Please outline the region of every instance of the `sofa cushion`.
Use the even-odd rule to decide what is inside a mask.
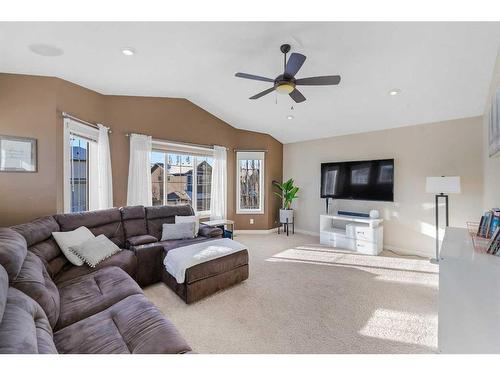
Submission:
[[[203,237],[199,236],[198,237],[189,239],[173,240],[160,241],[153,243],[146,244],[137,246],[133,246],[131,249],[136,252],[139,251],[143,251],[150,248],[156,248],[161,246],[164,251],[167,252],[171,249],[175,248],[189,245],[195,243],[208,241],[214,238]],[[161,263],[161,265],[163,261],[163,257]]]
[[[131,295],[138,294],[142,294],[142,291],[135,281],[125,272],[117,267],[107,267],[94,272],[65,282],[58,285],[61,304],[59,319],[56,327],[56,331],[60,329],[104,310],[116,303]]]
[[[27,244],[25,238],[14,230],[7,228],[0,228],[0,265],[2,265],[9,276],[10,281],[11,280],[15,279],[20,271],[27,253]]]
[[[140,236],[135,236],[127,238],[127,245],[130,246],[137,246],[152,243],[158,242],[157,238],[150,235],[138,235]]]
[[[0,353],[21,354],[56,354],[57,350],[54,344],[51,326],[43,310],[38,303],[33,300],[20,291],[11,287],[8,291],[5,309],[0,325]]]
[[[172,323],[166,319],[158,309],[142,295],[137,294],[128,297],[105,310],[57,331],[54,335],[55,344],[60,353],[87,353],[91,354],[108,353],[183,353],[191,350]]]
[[[194,215],[194,211],[190,205],[177,205],[173,206],[154,206],[145,208],[146,212],[146,219],[147,223],[148,233],[149,234],[157,238],[161,238],[162,230],[162,226],[165,222],[171,224],[175,223],[175,216],[190,216]]]
[[[128,240],[129,237],[145,235],[148,233],[147,228],[145,212],[144,206],[128,206],[120,208],[125,235]]]
[[[99,210],[85,212],[64,214],[59,214],[54,216],[62,231],[70,231],[82,226],[87,227],[96,236],[103,234],[120,247],[124,247],[125,244],[124,237],[123,227],[121,219],[121,214],[119,208],[113,208],[109,209]]]
[[[26,240],[28,245],[28,250],[36,254],[42,260],[50,274],[53,277],[59,273],[60,271],[68,262],[67,258],[62,253],[59,247],[53,238],[52,233],[61,230],[55,219],[51,216],[36,219],[31,222],[14,226],[10,228],[22,235]]]
[[[0,265],[0,323],[5,309],[7,298],[7,294],[9,286],[9,282],[8,275],[4,268]]]
[[[200,236],[208,237],[213,238],[222,237],[223,233],[222,229],[218,227],[209,226],[202,223],[200,223],[200,226],[198,234]]]
[[[81,266],[68,265],[60,272],[54,280],[57,285],[67,280],[73,279],[80,276],[85,275],[106,267],[115,266],[120,268],[123,270],[133,278],[135,278],[137,267],[137,260],[133,251],[127,250],[123,250],[97,264],[95,268],[92,268],[85,264]]]
[[[59,226],[53,216],[40,217],[28,223],[20,224],[10,228],[14,230],[21,234],[26,240],[28,247],[32,246],[37,243],[44,241],[52,236],[52,232],[55,232],[60,230]]]
[[[33,253],[28,252],[19,274],[11,283],[12,286],[20,290],[38,303],[43,309],[52,327],[54,327],[59,317],[60,302],[58,289],[50,277],[41,259]]]

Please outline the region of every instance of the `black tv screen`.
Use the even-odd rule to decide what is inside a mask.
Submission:
[[[321,197],[326,198],[364,200],[381,201],[394,201],[393,189],[394,173],[394,159],[386,159],[384,160],[337,162],[321,163]]]

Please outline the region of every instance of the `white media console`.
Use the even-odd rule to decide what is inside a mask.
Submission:
[[[361,217],[342,215],[320,215],[320,244],[329,246],[354,251],[362,254],[377,255],[383,250],[383,219],[376,219]]]

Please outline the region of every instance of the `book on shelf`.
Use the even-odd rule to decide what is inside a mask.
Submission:
[[[500,210],[496,209],[493,209],[492,212],[492,218],[490,226],[490,234],[493,235],[498,227],[500,223]]]
[[[479,225],[477,235],[483,237],[487,238],[491,238],[497,229],[500,225],[500,209],[494,208],[496,209],[489,210],[482,216]]]
[[[480,220],[480,221],[477,231],[476,235],[478,236],[482,236],[482,233],[485,221],[486,220],[485,215],[483,215]]]
[[[491,211],[487,211],[484,216],[484,220],[483,225],[481,229],[481,234],[479,234],[483,237],[488,238],[489,230],[491,223],[492,215],[492,211],[490,210]]]
[[[487,253],[495,255],[499,252],[500,244],[500,228],[498,225],[494,233],[491,238],[491,240],[489,246],[487,250]]]
[[[485,212],[481,219],[477,230],[476,235],[490,240],[488,244],[487,253],[495,255],[500,256],[500,208],[494,208]]]

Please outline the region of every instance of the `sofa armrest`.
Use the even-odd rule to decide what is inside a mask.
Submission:
[[[199,236],[210,237],[208,238],[222,237],[223,233],[223,230],[217,227],[214,227],[206,225],[200,222],[200,226],[198,234]]]
[[[158,242],[158,240],[156,237],[149,235],[137,235],[139,236],[134,236],[127,238],[127,243],[129,247],[131,247],[143,245],[151,243]]]

